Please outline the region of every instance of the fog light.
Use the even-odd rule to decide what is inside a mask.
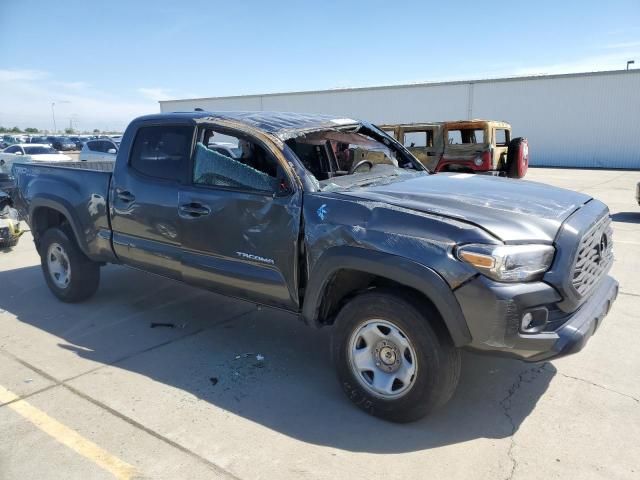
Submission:
[[[476,166],[480,166],[482,165],[484,161],[483,161],[482,157],[476,157],[474,161],[474,163]]]
[[[538,309],[527,311],[529,312],[524,313],[521,319],[521,324],[520,328],[521,332],[526,333],[538,333],[542,331],[546,325],[548,316],[548,312],[546,308],[538,308]]]
[[[524,314],[521,321],[521,330],[525,331],[529,328],[531,323],[533,320],[533,315],[529,312],[525,314]]]

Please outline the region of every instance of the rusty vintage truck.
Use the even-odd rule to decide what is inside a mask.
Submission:
[[[437,173],[449,171],[473,173],[481,173],[518,178],[524,177],[528,168],[529,154],[527,139],[522,137],[512,138],[512,129],[510,124],[500,121],[476,119],[468,120],[437,122],[381,125],[380,128],[400,142],[430,170]]]

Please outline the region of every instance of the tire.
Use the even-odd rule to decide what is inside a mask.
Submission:
[[[370,414],[390,421],[402,423],[418,420],[448,401],[456,389],[460,376],[461,360],[460,353],[441,326],[438,312],[429,304],[395,290],[378,289],[357,296],[344,306],[337,317],[332,340],[332,354],[341,386],[351,401]],[[362,371],[359,361],[369,357],[366,347],[371,353],[373,371]],[[375,390],[376,377],[391,387],[384,393]],[[409,379],[406,383],[398,379],[404,376]],[[402,373],[408,371],[414,371],[410,377]],[[376,338],[372,343],[363,338]],[[395,376],[391,384],[388,379]],[[389,333],[384,334],[386,325]]]
[[[519,179],[524,177],[528,169],[529,161],[529,154],[528,141],[526,138],[518,137],[515,138],[509,143],[507,155],[507,176],[511,178],[515,178]]]
[[[61,301],[71,303],[80,302],[89,298],[95,294],[99,285],[100,273],[100,265],[90,260],[80,249],[70,229],[54,227],[47,230],[43,235],[40,242],[41,267],[47,284],[52,293]],[[66,277],[65,272],[69,273]]]

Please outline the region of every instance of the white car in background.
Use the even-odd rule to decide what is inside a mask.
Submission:
[[[84,145],[80,153],[79,158],[80,161],[115,161],[116,155],[118,150],[118,146],[114,141],[100,138],[100,139],[89,140]]]
[[[72,158],[57,151],[47,144],[28,144],[18,144],[9,146],[0,152],[0,172],[10,174],[12,165],[15,161],[24,162],[47,162],[68,161]]]

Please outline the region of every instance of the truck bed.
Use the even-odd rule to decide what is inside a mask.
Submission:
[[[34,162],[14,163],[13,170],[15,185],[14,197],[15,205],[22,217],[28,222],[32,229],[37,228],[50,205],[55,204],[60,212],[71,220],[79,245],[88,257],[96,261],[111,261],[115,259],[110,241],[111,233],[108,212],[110,182],[115,162],[103,161],[89,162],[73,161],[71,162]]]

